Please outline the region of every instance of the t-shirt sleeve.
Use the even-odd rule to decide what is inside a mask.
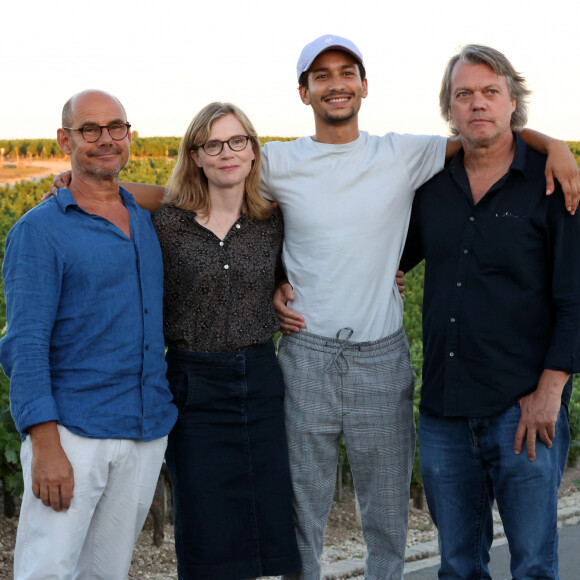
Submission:
[[[270,189],[269,182],[269,153],[268,142],[262,148],[261,171],[261,175],[260,192],[263,197],[271,201],[276,201]]]
[[[430,136],[408,135],[406,134],[398,136],[400,141],[399,146],[399,151],[403,158],[405,164],[414,190],[416,190],[444,168],[447,138],[439,136]]]

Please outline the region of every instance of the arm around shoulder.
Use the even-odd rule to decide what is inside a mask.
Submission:
[[[545,169],[546,181],[546,194],[550,196],[555,190],[554,178],[558,180],[564,193],[566,209],[573,215],[576,211],[580,198],[580,169],[577,162],[565,141],[555,139],[539,132],[526,128],[521,131],[521,136],[529,147],[548,156]]]
[[[139,206],[153,213],[161,207],[161,201],[165,194],[166,188],[162,186],[149,184],[145,184],[133,182],[120,182],[120,185],[131,193]]]
[[[447,139],[445,157],[447,161],[451,159],[462,147],[461,142],[459,138],[449,137]]]

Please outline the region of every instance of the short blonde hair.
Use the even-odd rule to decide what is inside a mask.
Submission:
[[[272,210],[270,202],[261,196],[259,191],[261,162],[261,150],[257,134],[250,120],[241,109],[231,103],[213,102],[202,109],[191,122],[180,144],[176,165],[168,181],[166,193],[163,199],[162,204],[170,204],[183,209],[192,210],[204,215],[209,216],[211,208],[207,178],[202,168],[198,167],[191,155],[191,151],[209,139],[212,124],[217,120],[229,114],[233,115],[242,125],[250,140],[255,157],[249,174],[246,178],[242,212],[254,219],[263,220],[268,219]]]

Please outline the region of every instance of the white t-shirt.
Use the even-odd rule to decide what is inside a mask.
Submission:
[[[341,328],[350,327],[355,331],[350,340],[359,342],[376,340],[397,331],[402,325],[403,304],[395,283],[395,276],[405,241],[414,191],[444,167],[446,139],[442,137],[402,135],[391,133],[379,138],[360,131],[359,138],[353,142],[339,145],[315,142],[309,136],[290,142],[268,142],[263,149],[262,190],[265,197],[277,201],[283,213],[285,225],[283,259],[289,281],[293,286],[295,298],[291,308],[304,316],[308,332],[333,338]]]

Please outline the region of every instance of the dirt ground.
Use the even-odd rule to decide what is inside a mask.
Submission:
[[[70,161],[68,159],[47,159],[38,161],[34,161],[29,163],[25,163],[25,167],[29,170],[29,174],[24,178],[2,178],[0,174],[0,186],[2,186],[20,181],[23,179],[40,179],[49,175],[61,173],[70,169]]]
[[[166,525],[164,544],[158,548],[153,545],[152,522],[148,519],[138,541],[133,557],[133,562],[129,576],[130,580],[168,580],[176,578],[173,533],[170,525]],[[334,503],[328,523],[325,545],[333,552],[335,548],[342,550],[346,546],[350,547],[349,552],[352,552],[352,547],[363,546],[362,535],[356,520],[354,493],[350,490],[345,488],[343,501]],[[12,569],[13,553],[17,522],[16,518],[8,519],[3,516],[3,512],[0,508],[0,580],[12,579]],[[409,523],[409,544],[427,541],[435,536],[434,527],[427,511],[411,508]],[[580,490],[580,466],[566,470],[560,490],[560,496],[565,496]]]

